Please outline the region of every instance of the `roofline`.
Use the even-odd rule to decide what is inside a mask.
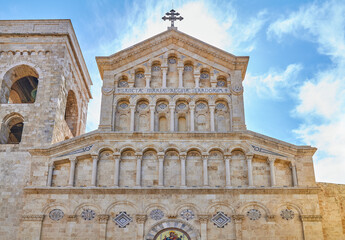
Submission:
[[[116,58],[116,56],[131,50],[131,49],[144,44],[148,42],[153,39],[157,38],[163,35],[172,31],[174,31],[187,37],[206,46],[231,57],[231,58],[238,59],[245,59],[247,62],[245,66],[244,71],[242,75],[242,80],[244,80],[245,75],[247,68],[249,60],[249,56],[235,56],[235,55],[228,52],[212,45],[202,41],[196,38],[178,30],[174,28],[167,28],[169,29],[165,31],[148,38],[131,46],[117,52],[108,56],[97,56],[95,57],[99,71],[101,75],[102,80],[103,79],[103,75],[101,67],[101,65],[98,60],[106,60],[108,61],[112,59],[112,58]]]

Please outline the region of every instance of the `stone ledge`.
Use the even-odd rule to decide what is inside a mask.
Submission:
[[[250,188],[246,187],[240,188],[176,188],[149,188],[145,187],[139,188],[140,187],[127,188],[105,187],[25,187],[23,191],[27,194],[97,194],[164,194],[168,194],[173,192],[175,194],[231,194],[229,195],[236,194],[318,194],[321,188],[315,187],[301,187],[297,188],[293,187],[283,188]]]

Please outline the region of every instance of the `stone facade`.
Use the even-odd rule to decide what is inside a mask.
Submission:
[[[249,58],[235,56],[193,38],[173,28],[129,48],[109,56],[96,58],[103,82],[100,126],[98,130],[84,134],[91,81],[70,21],[66,20],[0,21],[0,86],[1,98],[0,191],[0,239],[136,239],[155,240],[171,234],[191,240],[222,239],[344,239],[345,220],[344,203],[344,186],[315,183],[312,157],[316,149],[309,146],[297,146],[247,130],[245,124],[242,82],[244,78]],[[30,94],[22,92],[13,86],[29,86],[30,82]]]

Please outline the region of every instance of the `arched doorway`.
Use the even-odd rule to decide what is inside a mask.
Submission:
[[[169,239],[178,240],[200,240],[200,235],[199,230],[195,229],[193,225],[185,221],[178,219],[170,219],[168,220],[164,220],[160,221],[153,225],[147,233],[144,239],[147,240],[171,240]],[[169,238],[171,233],[172,237],[173,238]]]
[[[180,229],[176,228],[166,228],[168,229],[164,229],[157,233],[153,240],[191,240],[191,239],[188,234],[184,231]]]

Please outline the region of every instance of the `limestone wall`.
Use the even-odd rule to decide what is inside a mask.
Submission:
[[[317,184],[321,189],[319,195],[319,199],[320,209],[322,216],[323,229],[324,239],[345,239],[345,185],[326,183],[319,183]]]

